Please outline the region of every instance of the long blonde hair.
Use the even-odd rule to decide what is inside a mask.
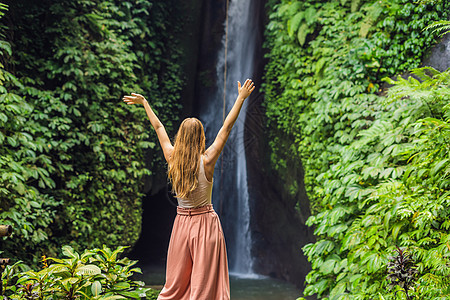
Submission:
[[[175,138],[174,148],[168,164],[168,177],[172,184],[172,191],[180,198],[187,198],[190,194],[198,185],[198,178],[200,163],[200,155],[204,154],[205,150],[205,137],[203,125],[197,118],[186,118],[181,124]]]

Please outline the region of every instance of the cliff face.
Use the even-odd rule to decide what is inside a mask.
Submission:
[[[251,202],[251,226],[253,241],[253,251],[255,272],[288,281],[302,288],[306,274],[310,271],[310,264],[302,252],[302,247],[306,244],[314,241],[313,230],[304,224],[310,215],[309,202],[303,184],[303,176],[301,163],[293,161],[287,162],[288,168],[283,180],[277,176],[277,172],[270,167],[270,150],[264,114],[260,103],[257,101],[248,107],[246,122],[246,138],[252,146],[247,149],[247,159],[249,191]],[[287,190],[288,183],[283,181],[287,178],[290,182],[296,182],[298,186],[297,193],[291,195]],[[284,141],[289,146],[290,142],[286,137]]]
[[[441,41],[441,42],[433,47],[432,48],[429,53],[425,58],[422,65],[425,66],[431,66],[438,70],[442,72],[450,68],[450,34],[445,34]]]

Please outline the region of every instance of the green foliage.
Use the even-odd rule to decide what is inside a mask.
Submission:
[[[51,195],[41,192],[44,188],[55,187],[55,182],[49,177],[49,172],[53,169],[50,165],[50,159],[47,154],[47,145],[42,138],[36,137],[34,133],[40,126],[34,122],[29,120],[33,110],[33,106],[26,102],[23,97],[13,92],[14,89],[25,89],[24,85],[12,74],[5,69],[4,62],[0,64],[0,134],[0,168],[1,172],[0,183],[0,219],[3,223],[12,224],[19,237],[28,241],[29,245],[36,244],[48,239],[48,228],[55,218],[55,209],[61,203]],[[8,56],[12,53],[10,44],[2,40],[2,57]],[[11,250],[18,244],[10,243]],[[31,250],[25,246],[25,250]]]
[[[288,20],[287,26],[289,35],[291,38],[296,33],[297,38],[301,46],[305,44],[307,36],[315,31],[317,19],[316,17],[317,13],[316,9],[312,6],[304,7],[302,4],[295,8],[299,11],[292,18]],[[285,5],[289,8],[289,12],[296,12],[290,4]]]
[[[122,1],[38,1],[24,0],[10,2],[8,13],[1,19],[0,52],[0,145],[0,222],[14,225],[14,236],[6,241],[2,248],[8,256],[36,262],[40,254],[55,255],[61,244],[69,244],[77,250],[102,246],[133,245],[139,237],[142,211],[141,202],[144,179],[157,174],[164,167],[160,154],[155,148],[156,137],[142,108],[128,107],[121,101],[122,95],[137,92],[145,94],[170,132],[180,109],[179,98],[183,81],[177,60],[181,51],[171,45],[176,42],[172,36],[176,28],[171,28],[171,2],[138,1],[133,3]]]
[[[268,53],[264,88],[271,133],[272,164],[284,181],[290,182],[290,168],[303,168],[305,187],[314,212],[306,224],[314,227],[317,242],[305,246],[303,250],[313,265],[307,279],[306,295],[316,294],[322,299],[395,299],[395,290],[389,291],[386,276],[388,257],[392,256],[397,246],[405,248],[416,257],[419,275],[412,296],[422,299],[444,299],[449,292],[448,275],[448,236],[446,232],[449,207],[448,124],[449,73],[440,73],[431,68],[417,69],[413,72],[416,77],[406,76],[391,80],[393,75],[417,68],[426,50],[437,41],[436,35],[423,34],[422,30],[429,24],[447,16],[448,4],[444,2],[431,5],[399,0],[395,1],[330,1],[325,3],[292,1],[283,1],[273,6],[266,32]],[[315,7],[316,29],[301,45],[292,33],[295,26],[293,16],[306,7]],[[381,96],[386,94],[386,85],[381,81],[384,76],[393,87],[389,89],[387,99]],[[286,162],[296,160],[302,162],[295,166]]]
[[[425,28],[424,30],[432,30],[432,33],[438,33],[441,37],[446,34],[450,32],[450,21],[444,20],[440,20],[442,21],[438,21],[434,22]]]
[[[144,288],[144,283],[132,280],[131,276],[135,273],[141,273],[140,269],[135,267],[136,261],[131,261],[127,258],[119,259],[119,255],[124,251],[125,247],[119,247],[113,251],[105,246],[101,249],[87,250],[81,255],[76,252],[69,246],[62,247],[62,254],[67,258],[43,258],[44,269],[37,271],[30,270],[19,272],[14,271],[19,268],[20,263],[7,267],[2,275],[3,287],[3,294],[10,299],[88,299],[96,300],[105,299],[156,299],[157,292],[149,288]],[[49,265],[48,261],[55,262]]]

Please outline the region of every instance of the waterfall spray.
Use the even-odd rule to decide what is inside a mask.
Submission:
[[[248,98],[242,108],[222,155],[221,162],[216,165],[217,169],[214,176],[213,202],[221,216],[226,238],[229,255],[229,263],[231,274],[246,277],[254,277],[253,264],[251,254],[251,235],[249,227],[250,222],[249,199],[247,184],[247,173],[244,137],[244,123]],[[253,58],[256,40],[252,33],[254,24],[253,19],[252,4],[253,0],[231,0],[228,11],[228,35],[224,35],[222,48],[218,55],[218,60],[216,68],[217,76],[217,91],[213,100],[209,102],[209,106],[204,114],[200,116],[203,120],[207,129],[208,138],[210,142],[220,128],[222,123],[223,106],[229,112],[237,96],[237,83],[238,79],[243,84],[247,78],[252,78],[254,69]],[[227,72],[223,71],[227,68]]]

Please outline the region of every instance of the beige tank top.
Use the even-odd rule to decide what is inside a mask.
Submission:
[[[199,171],[198,185],[196,189],[190,193],[189,197],[185,199],[177,197],[178,205],[183,208],[194,208],[203,206],[211,203],[212,189],[213,185],[213,181],[208,181],[205,174],[203,162],[203,158],[201,155]]]

